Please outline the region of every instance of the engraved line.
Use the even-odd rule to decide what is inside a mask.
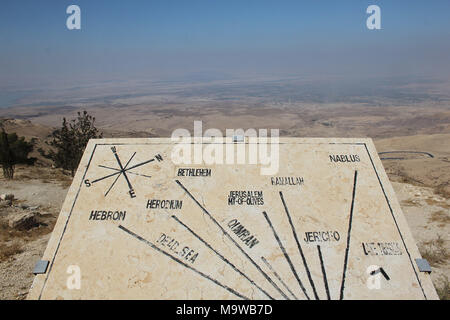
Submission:
[[[150,247],[163,254],[170,258],[176,262],[200,275],[201,276],[211,281],[217,285],[223,288],[237,296],[243,299],[248,300],[250,299],[248,298],[229,287],[220,283],[220,282],[214,279],[198,270],[193,267],[190,266],[178,259],[159,248],[155,245],[149,241],[145,239],[131,231],[119,224],[118,228],[119,228],[130,235],[142,242],[150,246]]]
[[[274,274],[276,277],[293,297],[297,300],[299,300],[297,297],[290,289],[281,278],[278,273],[277,273],[266,259],[262,256],[261,258],[262,260],[266,265]]]
[[[383,193],[396,227],[406,251],[407,254],[409,258],[412,268],[414,272],[419,285],[426,300],[428,299],[422,285],[415,267],[413,261],[402,234],[396,219],[392,208],[389,200],[384,189],[384,187],[378,174],[378,172],[375,166],[366,144],[365,142],[364,144],[365,148],[377,177],[378,181]]]
[[[273,226],[271,221],[265,211],[262,211],[263,214],[272,231],[275,238],[278,244],[278,245],[282,252],[292,272],[300,286],[307,299],[310,300],[310,298],[307,293],[305,288],[297,273],[293,264],[282,243],[276,231]]]
[[[290,226],[295,240],[302,259],[306,272],[314,294],[316,300],[319,300],[314,283],[311,276],[309,268],[304,255],[303,251],[294,226],[288,209],[283,196],[282,192],[280,191],[279,193],[288,219],[289,221]]]
[[[154,161],[154,159],[150,159],[150,160],[137,164],[127,169],[127,171],[135,168],[146,164],[150,162]]]
[[[350,211],[349,224],[347,238],[347,244],[345,253],[344,264],[343,273],[340,292],[340,300],[343,300],[345,284],[345,280],[347,267],[349,251],[350,243],[351,232],[353,215],[354,207],[354,203],[356,191],[357,179],[358,171],[355,170],[354,177],[351,206]]]
[[[43,284],[39,295],[38,300],[41,300],[42,295],[45,288],[57,255],[59,251],[60,246],[65,234],[70,218],[71,218],[74,207],[80,193],[83,182],[88,170],[94,154],[97,147],[97,144],[95,144],[84,173],[79,185],[79,187],[75,196],[75,198],[73,202],[67,219],[64,225],[64,227],[58,243],[47,273]]]
[[[269,295],[265,290],[260,287],[244,273],[240,270],[233,264],[210,245],[197,234],[188,226],[185,224],[179,219],[174,215],[170,216],[190,232],[198,239],[203,243],[218,256],[222,260],[226,263],[231,266],[231,268],[237,272],[245,278],[253,285],[257,288],[268,297],[272,300],[274,300],[274,298]]]
[[[321,249],[320,245],[317,245],[318,253],[321,265],[322,275],[323,273],[323,279],[328,300],[331,300],[330,294],[327,277],[324,263],[321,251]]]
[[[119,174],[109,188],[105,194],[105,198],[118,180],[121,174]],[[125,170],[133,158],[136,153],[135,151],[134,153],[126,164],[125,166]],[[116,170],[118,169],[112,168],[110,168]],[[104,167],[107,168],[109,167]]]
[[[122,173],[123,172],[120,171],[113,173],[109,175],[103,177],[95,180],[90,183],[92,184],[102,180],[106,179],[113,176],[118,175]]]
[[[273,287],[282,295],[285,299],[290,300],[289,298],[278,286],[261,268],[242,248],[226,231],[217,221],[193,196],[184,186],[179,180],[175,180],[176,182],[188,195],[202,210],[213,222],[222,232],[245,256],[258,270]]]
[[[126,175],[124,167],[123,167],[119,157],[118,156],[117,152],[113,151],[113,153],[118,163],[121,170],[121,172],[126,180],[127,183],[130,190],[134,189],[133,188],[129,180],[127,175]]]

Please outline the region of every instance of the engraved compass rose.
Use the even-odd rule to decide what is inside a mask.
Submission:
[[[131,198],[135,198],[136,194],[128,176],[129,175],[134,175],[143,177],[148,178],[152,177],[138,172],[132,171],[133,170],[140,167],[152,162],[156,160],[161,161],[163,160],[162,156],[158,154],[153,158],[139,163],[131,166],[129,166],[136,153],[135,151],[124,166],[117,152],[117,148],[112,145],[111,150],[117,163],[118,167],[113,167],[102,165],[98,165],[99,167],[107,169],[115,172],[109,174],[91,181],[87,178],[84,182],[86,187],[90,187],[94,184],[100,181],[114,177],[116,177],[105,193],[105,197],[107,196],[121,176],[123,176],[127,184],[128,188],[128,193]]]

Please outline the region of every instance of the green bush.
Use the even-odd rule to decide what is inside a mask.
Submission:
[[[13,179],[16,164],[34,164],[36,158],[28,158],[29,153],[33,150],[34,144],[30,142],[25,141],[25,137],[18,137],[17,133],[13,133],[7,134],[3,127],[0,136],[0,164],[2,165],[3,173],[5,179]]]
[[[44,156],[52,160],[56,167],[62,168],[70,171],[73,177],[78,166],[86,146],[89,140],[95,138],[101,138],[102,136],[94,125],[95,121],[94,117],[88,115],[87,111],[83,111],[83,113],[79,112],[77,118],[68,122],[64,117],[61,129],[55,130],[52,134],[52,140],[49,144],[56,150],[50,150],[49,153],[45,153],[42,149],[38,151]]]

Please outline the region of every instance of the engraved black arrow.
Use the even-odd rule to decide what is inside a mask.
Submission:
[[[129,170],[128,168],[127,170],[125,165],[125,170],[126,170],[128,174],[130,174],[144,177],[151,178],[151,176],[143,174],[130,171]],[[98,165],[99,167],[112,170],[120,172],[122,170],[115,168],[102,165]]]
[[[126,174],[124,167],[123,167],[119,157],[118,156],[115,148],[111,148],[114,155],[119,166],[121,170],[121,172],[125,178],[131,193],[133,190],[133,188],[129,180],[127,175]]]
[[[380,273],[385,277],[385,279],[389,281],[390,279],[390,278],[383,268],[381,266],[380,268],[371,272],[370,274],[373,275]]]

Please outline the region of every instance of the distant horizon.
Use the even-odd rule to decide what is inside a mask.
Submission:
[[[25,90],[4,90],[0,96],[0,108],[28,107],[83,106],[88,108],[92,106],[121,104],[132,105],[138,104],[171,103],[201,99],[207,99],[218,102],[232,101],[245,103],[249,99],[256,99],[262,103],[272,102],[283,103],[349,103],[362,102],[369,105],[388,104],[398,105],[398,104],[426,102],[441,102],[448,103],[450,99],[450,82],[438,78],[405,76],[377,77],[319,76],[264,76],[235,77],[228,75],[210,75],[206,73],[196,73],[179,77],[160,79],[132,79],[125,81],[117,80],[82,83],[75,85],[52,87],[47,86]]]
[[[35,94],[37,101],[54,94],[53,90],[87,87],[119,83],[124,93],[146,82],[159,81],[203,81],[252,79],[256,81],[264,77],[282,78],[301,77],[308,79],[336,80],[335,88],[342,82],[377,79],[408,78],[411,83],[420,78],[446,82],[450,81],[450,36],[450,1],[345,1],[276,1],[272,0],[250,1],[157,1],[79,0],[75,2],[81,9],[81,30],[68,30],[66,26],[67,8],[73,1],[59,1],[5,0],[0,11],[0,39],[3,47],[0,53],[0,107],[12,106],[26,98],[31,99]],[[368,30],[366,26],[366,8],[374,3],[381,8],[381,30]]]

